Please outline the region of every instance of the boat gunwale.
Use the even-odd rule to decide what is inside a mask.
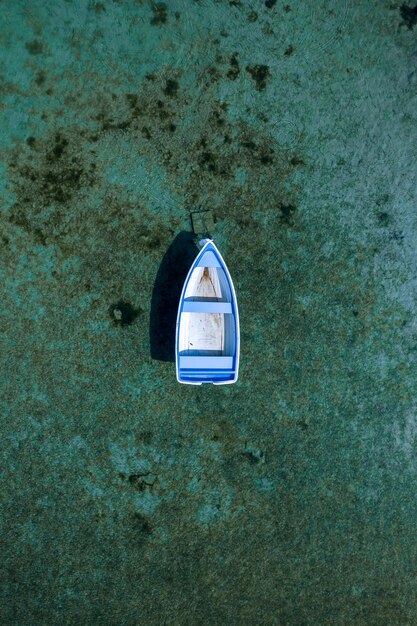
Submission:
[[[231,384],[237,381],[238,376],[240,353],[240,336],[239,317],[236,294],[233,282],[227,266],[221,254],[212,240],[208,239],[199,252],[193,262],[189,270],[183,286],[180,298],[177,316],[176,327],[175,352],[176,368],[176,375],[178,383],[198,385],[210,383],[216,385]],[[232,312],[236,334],[236,341],[234,353],[232,356],[234,365],[233,370],[225,371],[225,375],[229,377],[228,379],[216,381],[212,380],[205,381],[200,379],[199,381],[185,380],[180,377],[179,356],[179,333],[181,316],[183,312],[182,308],[185,300],[184,296],[193,271],[198,267],[198,262],[210,246],[220,262],[220,268],[224,271],[228,285],[231,291],[231,304]],[[232,372],[233,378],[229,379]],[[209,367],[206,371],[209,372]]]

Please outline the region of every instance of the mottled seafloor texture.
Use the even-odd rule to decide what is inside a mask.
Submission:
[[[295,625],[417,625],[417,11],[413,2],[353,0],[217,0],[149,2],[145,0],[4,0],[0,3],[1,367],[1,583],[0,622],[2,626]],[[231,387],[178,385],[172,360],[172,326],[179,284],[192,258],[190,214],[200,207],[213,211],[215,240],[235,281],[241,317],[242,342],[240,380]]]

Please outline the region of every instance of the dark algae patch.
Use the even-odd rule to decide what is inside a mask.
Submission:
[[[168,18],[168,12],[167,5],[162,2],[152,2],[151,7],[153,14],[153,16],[150,21],[151,25],[160,26],[166,23]]]
[[[402,22],[409,30],[413,30],[414,27],[417,23],[417,4],[415,7],[411,7],[405,3],[400,6],[400,14],[402,18]]]
[[[104,3],[98,2],[94,4],[93,9],[96,14],[98,14],[102,13],[106,11],[105,5],[103,4]]]
[[[246,70],[251,76],[255,83],[257,91],[262,91],[266,88],[268,79],[270,76],[269,66],[265,65],[247,65]]]
[[[413,7],[409,6],[403,3],[400,8],[400,14],[403,20],[403,24],[407,26],[409,30],[412,30],[417,23],[417,5]]]
[[[148,490],[153,488],[157,479],[156,475],[149,472],[145,472],[147,473],[142,473],[132,474],[128,476],[128,483],[136,489],[141,492]]]
[[[53,148],[52,153],[48,156],[49,160],[53,162],[55,160],[60,159],[63,154],[65,150],[68,145],[68,140],[60,135],[58,132],[55,137],[55,144]]]
[[[170,97],[174,97],[177,95],[178,89],[179,88],[178,81],[173,79],[168,79],[163,90],[164,94]]]
[[[289,225],[293,225],[293,215],[296,210],[296,206],[295,206],[291,204],[281,204],[279,208],[281,215],[281,219],[282,223]]]
[[[137,512],[133,513],[133,519],[134,529],[143,535],[148,537],[153,534],[153,529],[148,519],[143,515]]]
[[[384,211],[379,211],[381,212],[377,212],[377,218],[378,222],[382,227],[386,227],[391,225],[393,223],[393,219],[391,215],[388,212]]]
[[[37,55],[42,53],[43,49],[43,43],[38,40],[34,40],[25,44],[26,48],[31,55]]]
[[[30,231],[32,223],[34,231],[43,232],[52,231],[57,232],[66,220],[66,209],[76,196],[96,181],[95,165],[86,153],[83,139],[79,131],[71,131],[67,134],[58,130],[52,136],[40,138],[31,136],[26,140],[27,150],[22,147],[17,148],[9,164],[9,175],[11,187],[16,196],[16,201],[11,210],[10,222],[23,226]]]
[[[131,325],[137,318],[142,311],[139,309],[135,309],[131,303],[121,300],[120,301],[110,306],[109,311],[110,316],[116,326],[120,326],[123,327]]]
[[[290,163],[291,165],[296,166],[304,166],[305,164],[304,160],[300,157],[296,155],[292,157],[291,156]]]
[[[265,459],[265,455],[263,451],[254,447],[255,446],[247,445],[245,451],[243,454],[246,459],[251,465],[255,465],[259,464],[264,463]]]
[[[241,142],[241,146],[251,153],[253,157],[257,159],[260,164],[265,165],[272,165],[274,162],[274,150],[272,146],[263,144],[259,145],[254,141],[250,139],[246,139]]]
[[[35,78],[35,82],[39,87],[43,85],[45,83],[46,79],[46,75],[44,71],[43,70],[39,70],[36,74]]]
[[[238,53],[234,53],[231,58],[230,61],[230,66],[231,66],[228,72],[227,73],[227,77],[231,80],[235,80],[239,76],[240,70],[239,64],[237,56],[238,56]]]
[[[209,151],[204,151],[206,152],[202,152],[200,156],[199,163],[202,169],[205,169],[210,172],[215,172],[219,169],[218,168],[215,157],[213,153]]]
[[[290,168],[286,156],[279,149],[276,143],[262,127],[255,129],[240,119],[233,123],[228,120],[228,102],[219,102],[214,94],[204,92],[199,101],[199,115],[204,115],[206,122],[203,130],[187,123],[194,111],[190,107],[191,95],[187,89],[179,89],[180,78],[167,77],[162,74],[153,76],[152,81],[146,78],[137,92],[129,92],[114,101],[110,100],[91,118],[97,121],[99,133],[103,136],[110,132],[115,133],[120,132],[120,118],[141,147],[149,143],[145,153],[162,164],[171,181],[177,180],[179,172],[184,179],[183,189],[190,207],[199,202],[199,193],[217,193],[224,189],[224,181],[233,181],[237,169],[244,168],[250,177],[256,179],[256,172],[262,168],[264,175],[269,168],[272,176],[278,172],[282,175],[284,169],[289,172]],[[229,61],[228,78],[233,81],[238,75],[240,70],[237,53],[232,53]],[[254,75],[258,77],[260,88],[270,73],[266,70],[254,70]],[[266,182],[262,178],[253,182],[256,187]],[[261,125],[269,121],[265,115]],[[161,99],[161,91],[166,98]],[[184,131],[184,121],[187,125]]]

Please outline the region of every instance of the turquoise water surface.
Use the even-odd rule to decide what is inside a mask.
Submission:
[[[363,0],[222,0],[102,0],[3,0],[0,30],[0,268],[2,289],[1,353],[1,625],[89,625],[408,625],[417,624],[417,482],[416,303],[417,11],[413,3],[367,2]],[[189,217],[196,210],[212,211],[211,233],[230,270],[237,291],[242,338],[239,382],[225,387],[178,385],[173,360],[173,330],[181,283],[197,251]]]

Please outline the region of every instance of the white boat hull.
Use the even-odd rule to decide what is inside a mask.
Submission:
[[[177,380],[182,383],[193,384],[211,383],[216,384],[230,384],[236,382],[238,374],[240,341],[238,309],[234,287],[228,270],[218,250],[211,240],[205,240],[203,247],[191,268],[185,282],[181,296],[177,321],[176,344],[176,358]]]

